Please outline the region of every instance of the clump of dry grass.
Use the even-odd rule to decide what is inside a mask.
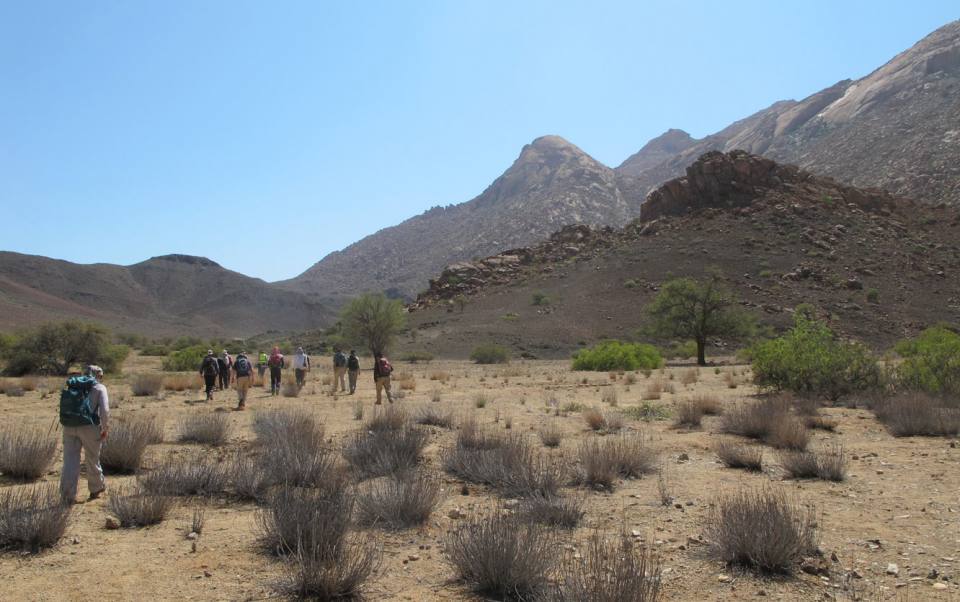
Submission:
[[[365,429],[371,431],[399,430],[408,427],[412,419],[402,406],[395,404],[384,406],[383,409],[375,408],[374,415],[365,425]]]
[[[695,368],[690,369],[686,370],[681,374],[681,383],[686,386],[689,386],[697,383],[699,379],[699,370]]]
[[[583,601],[600,602],[656,602],[661,596],[660,566],[659,560],[650,549],[637,543],[624,534],[612,541],[603,537],[601,533],[595,532],[587,542],[579,547],[582,552],[567,556],[559,572],[563,576],[557,584],[552,600],[559,602],[579,602]]]
[[[274,490],[267,500],[265,507],[259,511],[256,518],[261,544],[268,551],[282,555],[296,553],[298,545],[311,548],[316,545],[324,546],[325,555],[334,557],[338,554],[349,529],[355,502],[352,492],[348,489],[327,487],[322,489],[305,488],[283,485]]]
[[[398,429],[368,430],[355,433],[353,438],[344,448],[343,455],[347,462],[363,477],[385,476],[402,472],[415,468],[421,459],[423,450],[428,442],[428,433],[421,428],[408,425]]]
[[[402,373],[395,376],[393,379],[398,385],[400,390],[405,391],[416,391],[416,380],[413,374],[406,373]]]
[[[282,590],[296,599],[333,600],[360,599],[371,576],[379,569],[382,557],[380,549],[357,539],[346,539],[334,556],[330,556],[322,544],[305,545],[299,543],[292,565],[288,568],[281,586]]]
[[[110,513],[118,519],[122,527],[141,527],[161,523],[173,506],[173,499],[166,496],[136,491],[131,494],[125,494],[121,488],[115,493],[111,494],[107,501],[107,507]]]
[[[677,405],[673,423],[675,428],[700,428],[703,416],[703,412],[700,406],[696,403],[692,401],[685,401]]]
[[[624,422],[622,413],[612,411],[606,412],[597,408],[588,408],[582,412],[582,416],[587,425],[593,430],[606,433],[615,432],[623,428]]]
[[[778,449],[801,450],[806,449],[810,439],[810,434],[803,422],[796,418],[792,417],[785,417],[773,427],[766,439],[767,443]]]
[[[716,445],[714,450],[721,462],[726,466],[730,468],[741,468],[750,471],[758,472],[762,470],[762,463],[763,451],[761,447],[744,445],[728,439],[720,439]]]
[[[549,496],[536,494],[520,500],[516,512],[518,517],[527,522],[535,522],[549,526],[571,529],[577,527],[584,515],[583,507],[584,501],[582,497]]]
[[[452,411],[444,411],[432,406],[422,406],[416,413],[414,420],[417,424],[435,426],[446,428],[452,428],[454,421]]]
[[[231,424],[225,413],[213,412],[211,413],[200,413],[190,414],[182,418],[178,425],[178,441],[185,443],[197,443],[215,446],[223,445],[228,440],[231,430]]]
[[[434,381],[438,381],[442,383],[446,383],[450,378],[449,372],[441,371],[432,371],[429,376],[429,380]]]
[[[470,520],[447,536],[444,549],[445,555],[461,579],[478,592],[499,598],[534,599],[546,592],[550,575],[558,561],[558,541],[553,533],[540,524],[521,521],[496,511],[488,516],[480,516]]]
[[[423,472],[410,471],[374,481],[358,498],[358,519],[361,524],[384,526],[393,529],[402,529],[424,524],[441,500],[441,490],[439,482]]]
[[[156,424],[155,420],[133,418],[133,419],[118,420],[110,430],[109,436],[102,446],[100,459],[102,467],[106,471],[121,474],[132,474],[139,469],[147,445],[151,443],[151,439],[156,437]]]
[[[923,436],[954,436],[960,433],[960,410],[955,403],[948,405],[947,401],[919,392],[906,392],[880,401],[874,405],[873,411],[877,417],[894,437]]]
[[[661,399],[664,388],[664,384],[661,379],[657,379],[650,382],[645,389],[641,399],[646,400],[657,400]]]
[[[254,419],[254,430],[257,434],[258,445],[263,450],[257,459],[257,466],[263,476],[260,480],[266,485],[281,485],[311,487],[339,486],[345,479],[343,468],[337,461],[335,454],[324,445],[324,426],[307,412],[300,410],[258,412]]]
[[[542,442],[545,447],[558,447],[562,441],[563,433],[556,421],[550,421],[539,428],[538,434]]]
[[[601,398],[602,402],[612,407],[616,407],[618,404],[618,394],[616,388],[610,387],[604,391]]]
[[[767,573],[790,574],[803,556],[815,553],[817,545],[815,512],[811,509],[804,507],[778,490],[764,488],[757,490],[743,489],[735,493],[719,497],[712,507],[706,526],[707,539],[711,542],[711,550],[718,559],[728,564],[741,566]]]
[[[137,481],[143,492],[165,496],[215,496],[224,493],[228,487],[230,474],[224,465],[210,459],[198,455],[191,457],[171,457],[166,459],[152,469],[138,474]]]
[[[758,402],[738,404],[724,412],[720,428],[724,432],[767,441],[776,431],[780,430],[783,423],[790,422],[789,428],[783,429],[780,434],[782,443],[788,443],[791,439],[791,435],[797,435],[796,425],[804,426],[789,414],[790,406],[789,400],[778,397],[770,397]]]
[[[698,406],[703,415],[713,416],[717,416],[723,413],[722,401],[717,397],[713,395],[698,395],[693,397],[690,401]]]
[[[281,386],[281,396],[288,398],[298,398],[301,391],[301,387],[293,380],[284,380]]]
[[[444,467],[446,471],[470,482],[489,485],[508,497],[525,497],[537,494],[553,496],[558,494],[564,475],[564,466],[558,462],[540,455],[530,446],[522,435],[516,434],[503,435],[490,433],[476,427],[474,423],[467,422],[460,430],[455,445],[444,452]]]
[[[139,373],[131,376],[129,383],[131,390],[133,396],[155,396],[161,392],[163,388],[164,375],[153,373]]]
[[[613,490],[617,477],[634,478],[654,472],[656,468],[657,452],[644,441],[642,435],[622,435],[617,437],[591,438],[582,442],[578,450],[579,466],[575,478],[575,482],[604,490]]]
[[[838,424],[836,421],[824,416],[818,415],[813,415],[811,416],[803,416],[803,424],[809,429],[814,429],[828,431],[835,431]]]
[[[786,451],[781,453],[780,458],[781,464],[790,477],[799,479],[814,478],[838,482],[845,480],[847,463],[842,445],[837,445],[827,450],[821,451]]]
[[[20,480],[35,480],[46,474],[53,461],[57,448],[57,441],[51,434],[43,429],[26,427],[18,424],[9,424],[0,429],[0,472],[9,477]]]
[[[164,390],[180,392],[190,390],[200,390],[202,387],[202,382],[199,376],[195,374],[175,374],[171,375],[167,375],[162,378],[162,386]]]
[[[737,389],[738,383],[734,372],[726,372],[723,379],[726,386],[730,389]]]
[[[65,532],[70,513],[70,506],[64,503],[56,489],[48,485],[38,484],[27,487],[5,487],[0,490],[0,549],[20,549],[35,553],[56,544]]]

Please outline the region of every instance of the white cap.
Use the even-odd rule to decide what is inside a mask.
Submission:
[[[86,374],[90,376],[94,376],[98,378],[102,378],[103,374],[103,369],[96,365],[91,364],[87,366],[86,370]]]

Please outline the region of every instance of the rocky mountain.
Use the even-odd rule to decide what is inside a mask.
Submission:
[[[881,187],[893,193],[928,202],[960,205],[960,166],[955,159],[960,153],[960,21],[955,21],[940,28],[863,79],[842,81],[799,101],[781,101],[708,137],[694,141],[687,140],[675,129],[660,137],[681,141],[676,152],[655,165],[642,150],[617,167],[618,172],[631,177],[639,189],[648,192],[667,179],[682,174],[685,167],[706,151],[742,149],[833,177],[851,185]],[[664,147],[658,157],[670,151]]]
[[[160,256],[129,266],[102,264],[82,265],[44,257],[0,251],[0,329],[9,330],[52,319],[82,319],[100,322],[118,331],[127,331],[153,335],[192,334],[227,336],[246,336],[270,330],[302,330],[330,323],[333,314],[326,306],[303,294],[277,288],[263,281],[227,270],[209,259],[182,255]]]
[[[603,338],[631,337],[642,324],[642,307],[651,300],[663,282],[677,276],[699,277],[717,267],[745,306],[774,328],[788,325],[796,305],[810,303],[841,332],[882,348],[935,322],[960,322],[960,210],[911,201],[879,189],[860,189],[743,151],[706,153],[687,168],[685,176],[668,182],[650,194],[640,218],[621,229],[568,226],[538,245],[510,250],[481,260],[457,263],[443,271],[410,307],[414,335],[403,343],[406,349],[425,349],[442,356],[466,356],[475,345],[488,341],[513,346],[515,353],[541,357],[565,356],[580,345]]]
[[[558,136],[544,136],[525,146],[512,166],[476,198],[458,205],[436,208],[365,238],[341,251],[330,254],[298,277],[280,284],[293,290],[319,294],[329,298],[351,296],[366,290],[384,290],[396,296],[412,297],[424,287],[427,277],[451,262],[488,255],[508,247],[529,244],[542,239],[566,224],[623,224],[638,215],[642,196],[620,189],[621,180],[613,170],[597,162],[577,147]]]

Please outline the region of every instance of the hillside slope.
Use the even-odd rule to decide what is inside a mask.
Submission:
[[[131,266],[104,264],[83,265],[37,256],[0,251],[0,328],[12,329],[48,320],[77,318],[98,321],[116,330],[158,335],[187,333],[224,336],[245,336],[271,330],[309,329],[329,323],[332,313],[327,307],[302,294],[276,288],[262,281],[227,270],[206,258],[178,255],[157,257]]]
[[[702,277],[709,268],[720,268],[727,282],[761,320],[778,328],[790,324],[792,310],[800,303],[813,303],[838,330],[881,348],[938,321],[960,322],[960,212],[947,206],[935,207],[895,197],[883,191],[853,188],[803,170],[740,151],[706,154],[688,168],[686,177],[669,182],[650,195],[642,218],[620,230],[568,226],[540,245],[512,250],[484,260],[457,264],[444,271],[410,308],[415,339],[403,342],[406,348],[427,349],[439,355],[465,356],[478,343],[491,340],[538,357],[566,356],[580,344],[604,338],[631,336],[642,323],[642,307],[652,299],[662,282],[677,276]],[[550,305],[533,305],[533,293],[545,294]],[[451,300],[462,294],[467,300],[462,312]]]

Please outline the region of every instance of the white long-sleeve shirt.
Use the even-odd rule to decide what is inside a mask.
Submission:
[[[294,369],[303,370],[310,368],[309,357],[306,353],[303,354],[296,354],[294,357]]]
[[[91,411],[95,414],[99,416],[101,430],[105,430],[108,424],[110,411],[109,402],[109,397],[107,389],[104,385],[98,382],[91,390],[90,397]]]

